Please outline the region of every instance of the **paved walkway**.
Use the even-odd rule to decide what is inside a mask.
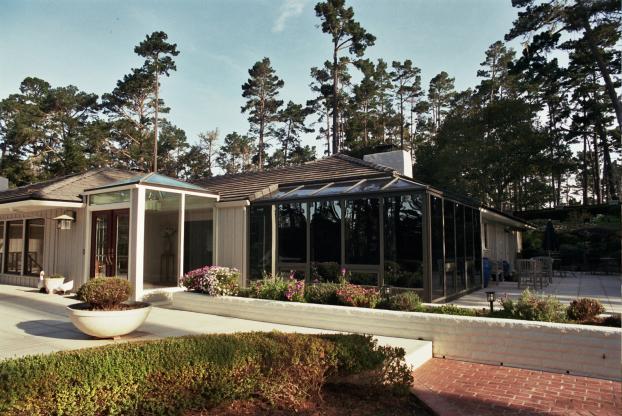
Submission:
[[[574,299],[584,297],[595,298],[601,301],[608,312],[622,313],[621,280],[620,275],[599,275],[576,273],[564,278],[555,277],[550,285],[544,288],[540,293],[555,295],[562,303],[569,303]],[[496,292],[498,297],[506,294],[516,299],[525,288],[518,289],[517,282],[491,282],[488,288],[482,289],[452,301],[455,305],[486,308],[490,306],[486,299],[486,291],[492,290]]]
[[[418,397],[439,416],[500,416],[556,414],[563,415],[585,415],[616,416],[622,414],[622,383],[618,382],[568,375],[472,363],[435,358],[430,360],[414,372],[413,390]]]

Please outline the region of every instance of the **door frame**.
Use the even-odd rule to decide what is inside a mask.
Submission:
[[[89,279],[94,278],[95,276],[95,260],[96,252],[94,249],[96,241],[96,232],[95,228],[97,224],[95,218],[100,217],[104,217],[108,219],[107,229],[109,237],[107,250],[112,254],[112,264],[106,266],[105,276],[116,276],[116,267],[117,249],[116,245],[117,241],[117,236],[116,221],[120,216],[125,215],[128,217],[128,222],[129,224],[130,208],[119,208],[115,209],[105,209],[89,211],[90,230],[89,247]]]

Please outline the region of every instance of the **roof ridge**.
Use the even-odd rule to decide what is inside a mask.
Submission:
[[[85,172],[74,174],[69,175],[53,183],[48,186],[44,186],[36,191],[35,194],[40,194],[44,189],[49,192],[59,188],[60,187],[77,181],[84,178],[90,177],[105,171],[109,171],[130,172],[110,167],[100,167],[95,169],[89,170]]]

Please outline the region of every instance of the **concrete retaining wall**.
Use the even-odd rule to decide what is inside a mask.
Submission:
[[[212,297],[201,294],[180,292],[173,295],[173,307],[184,310],[252,320],[348,332],[433,341],[433,356],[476,362],[590,376],[617,380],[621,380],[622,342],[622,329],[614,328],[488,318],[478,318],[424,313],[388,311],[349,307],[286,302],[234,297]]]
[[[7,274],[5,275],[0,275],[0,284],[14,285],[19,286],[31,287],[36,288],[39,281],[39,276],[27,276],[11,275]]]

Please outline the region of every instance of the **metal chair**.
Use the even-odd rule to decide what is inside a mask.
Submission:
[[[518,288],[521,288],[526,283],[527,287],[532,286],[535,288],[536,284],[535,273],[535,261],[528,259],[516,259],[515,263],[518,279]]]

